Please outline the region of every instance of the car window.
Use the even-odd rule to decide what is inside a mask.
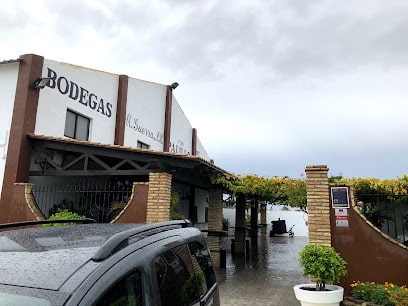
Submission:
[[[216,282],[216,277],[213,266],[209,250],[200,243],[196,241],[193,241],[188,244],[192,259],[193,264],[197,274],[202,274],[205,280],[200,289],[200,296],[204,295]]]
[[[135,271],[130,274],[119,281],[102,296],[99,300],[96,305],[99,306],[117,306],[121,305],[128,306],[142,306],[142,293],[141,278],[140,271]]]
[[[198,289],[205,282],[202,274],[195,273],[189,250],[186,245],[182,245],[165,252],[155,259],[155,264],[156,276],[160,294],[161,306],[180,306],[193,305],[197,302],[199,306],[199,294]]]

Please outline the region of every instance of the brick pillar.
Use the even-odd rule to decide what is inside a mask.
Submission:
[[[149,184],[148,197],[146,211],[146,223],[152,223],[166,221],[170,221],[170,208],[171,188],[171,184],[172,178],[171,174],[165,173],[149,173]]]
[[[305,170],[306,174],[307,205],[308,211],[308,224],[309,244],[319,244],[331,246],[330,210],[329,184],[328,181],[328,169],[326,165],[318,165],[314,166],[307,166]]]
[[[220,267],[221,263],[220,255],[222,242],[221,240],[223,212],[222,201],[222,189],[209,189],[209,197],[208,220],[208,245],[212,255],[213,263],[215,267]]]
[[[245,254],[246,248],[246,236],[245,213],[245,207],[246,201],[245,196],[241,195],[237,195],[236,206],[236,215],[235,232],[234,253]]]

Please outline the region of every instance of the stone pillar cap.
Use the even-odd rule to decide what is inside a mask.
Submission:
[[[328,165],[308,165],[307,167],[306,165],[305,171],[327,171],[329,170],[327,166]]]

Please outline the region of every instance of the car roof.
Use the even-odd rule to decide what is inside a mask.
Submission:
[[[45,289],[58,290],[71,275],[75,271],[79,269],[82,265],[88,261],[94,252],[89,248],[86,249],[52,250],[51,251],[30,253],[24,252],[9,252],[5,254],[1,253],[0,262],[0,283],[6,285]]]
[[[109,238],[118,233],[137,227],[144,226],[141,224],[78,224],[74,225],[55,226],[13,230],[4,232],[0,232],[0,252],[10,251],[40,252],[49,250],[62,249],[85,247],[97,247],[102,245]]]
[[[92,261],[96,265],[128,245],[152,235],[173,229],[192,225],[185,221],[169,221],[150,225],[142,224],[83,224],[22,229],[0,232],[0,284],[47,289],[58,290],[70,276],[88,262]]]

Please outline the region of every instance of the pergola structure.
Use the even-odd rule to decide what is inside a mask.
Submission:
[[[33,142],[33,153],[36,153],[41,158],[36,161],[40,166],[42,170],[30,170],[30,176],[86,176],[111,175],[120,176],[124,175],[145,176],[152,172],[162,172],[171,173],[174,179],[181,182],[185,182],[201,188],[210,189],[215,187],[211,182],[211,176],[217,174],[223,174],[227,172],[198,156],[157,151],[114,145],[108,145],[66,138],[60,138],[31,134],[27,136]]]
[[[32,157],[29,177],[76,177],[99,176],[132,177],[137,181],[133,189],[132,199],[124,210],[114,222],[156,222],[168,220],[169,214],[162,214],[163,206],[166,206],[165,212],[169,212],[170,199],[172,182],[178,182],[196,188],[200,188],[209,191],[208,204],[208,241],[216,264],[219,265],[222,242],[222,200],[223,190],[218,186],[213,184],[211,180],[212,175],[228,174],[224,170],[197,156],[155,151],[115,145],[109,145],[66,138],[61,138],[31,134],[27,134],[28,139],[32,142]],[[190,196],[189,202],[190,208],[194,207],[195,197],[194,191]],[[198,216],[189,216],[192,221]]]

